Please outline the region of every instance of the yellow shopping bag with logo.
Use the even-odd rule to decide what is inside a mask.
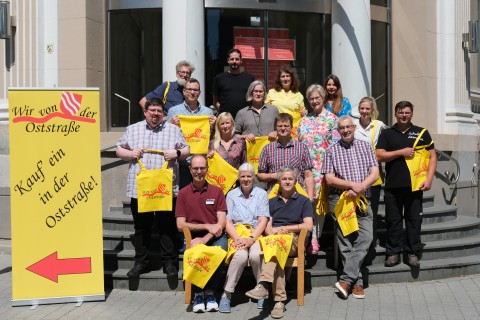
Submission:
[[[364,195],[362,194],[354,198],[345,196],[347,192],[343,192],[340,197],[334,209],[335,216],[343,235],[346,236],[350,234],[359,230],[357,217],[356,212],[357,207],[362,212],[367,212],[368,208],[368,201]]]
[[[226,195],[235,184],[237,180],[238,176],[238,170],[233,167],[226,161],[215,151],[212,157],[208,159],[208,171],[205,178],[208,183],[216,186],[220,187],[225,195]]]
[[[264,261],[267,263],[274,257],[275,257],[279,265],[283,270],[289,255],[291,248],[293,240],[293,234],[283,234],[281,235],[271,235],[262,237],[259,241],[261,245],[264,257]]]
[[[207,246],[203,244],[200,244],[188,249],[184,252],[183,265],[183,279],[190,282],[198,287],[203,289],[214,273],[221,264],[225,257],[227,252],[219,246]]]
[[[319,197],[317,201],[315,210],[318,215],[324,215],[329,212],[330,212],[329,206],[328,195],[328,188],[325,177],[322,181],[321,186]]]
[[[185,139],[187,143],[190,147],[190,154],[208,154],[208,147],[210,139],[210,129],[209,116],[186,116],[180,115],[180,125]]]
[[[246,140],[247,158],[247,162],[251,163],[254,167],[256,175],[258,172],[258,167],[261,153],[263,149],[266,145],[270,143],[270,142],[267,136],[262,136],[260,137],[256,137],[254,142],[250,142],[249,140]]]
[[[298,134],[297,130],[298,128],[302,117],[300,113],[298,112],[294,112],[296,113],[289,113],[292,115],[293,119],[293,124],[291,132],[292,138],[292,139],[297,140],[298,138]]]
[[[374,149],[375,151],[376,149],[376,147],[374,139],[375,135],[376,128],[378,123],[378,120],[374,120],[373,125],[371,132],[371,143]],[[379,177],[372,185],[373,186],[375,186],[383,184],[384,180],[384,174],[381,166],[379,162],[379,172],[380,176]]]
[[[412,191],[416,191],[420,190],[421,184],[427,179],[428,169],[430,158],[430,152],[426,148],[430,146],[434,143],[432,139],[431,144],[421,146],[417,146],[419,140],[422,135],[426,129],[423,129],[420,133],[415,141],[413,146],[414,150],[414,155],[410,158],[405,157],[405,160],[410,173]]]
[[[147,170],[139,158],[138,163],[141,169],[141,170],[136,177],[137,188],[138,210],[139,213],[155,211],[173,211],[173,170],[167,168],[168,164],[166,160],[161,169]]]
[[[279,193],[280,188],[279,183],[276,183],[272,188],[268,195],[269,200],[270,199],[276,197]],[[297,192],[302,195],[303,195],[308,198],[308,194],[306,192],[301,186],[298,182],[297,182],[295,186],[296,192]]]
[[[249,238],[253,231],[253,227],[252,226],[248,224],[236,223],[236,231],[237,235],[241,238]],[[237,251],[233,238],[229,237],[228,240],[228,249],[227,254],[225,260],[226,263],[229,264],[235,252]]]

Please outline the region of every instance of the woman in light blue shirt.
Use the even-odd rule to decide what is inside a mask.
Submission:
[[[220,301],[219,311],[225,313],[229,313],[231,309],[230,306],[231,296],[248,261],[249,261],[256,281],[261,274],[262,259],[261,252],[261,247],[258,239],[263,233],[265,229],[270,215],[269,210],[268,196],[266,191],[253,185],[255,174],[253,165],[249,163],[243,163],[238,170],[238,178],[241,185],[228,193],[226,198],[228,211],[227,216],[226,230],[230,238],[234,240],[234,243],[237,250],[234,254],[229,266],[225,283],[224,292]],[[252,226],[252,232],[250,237],[246,238],[239,237],[236,231],[236,223],[240,223]],[[258,308],[265,309],[265,300],[259,300],[257,304]]]

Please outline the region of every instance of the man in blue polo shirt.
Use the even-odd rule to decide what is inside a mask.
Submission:
[[[176,66],[176,73],[177,81],[167,81],[163,83],[156,88],[152,91],[146,94],[146,96],[141,99],[139,103],[143,110],[147,100],[153,98],[157,98],[163,101],[164,107],[164,115],[168,115],[168,110],[172,107],[181,103],[184,101],[183,88],[193,72],[194,72],[195,68],[191,63],[185,60],[179,61]]]

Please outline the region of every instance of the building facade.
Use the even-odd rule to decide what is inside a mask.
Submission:
[[[433,135],[437,148],[459,161],[461,170],[459,181],[451,186],[445,178],[457,173],[454,161],[441,158],[433,192],[447,203],[457,203],[461,214],[476,215],[478,210],[478,171],[480,92],[480,66],[478,56],[468,39],[470,21],[479,19],[479,0],[433,0],[429,1],[349,0],[126,0],[10,0],[9,5],[12,18],[11,37],[0,41],[0,58],[3,62],[0,72],[0,201],[7,202],[9,191],[8,87],[99,87],[101,100],[101,142],[104,149],[114,144],[126,126],[143,118],[137,101],[165,80],[175,80],[175,64],[182,59],[190,60],[197,68],[192,76],[200,80],[202,91],[201,100],[208,105],[212,104],[211,84],[214,76],[226,68],[226,52],[234,46],[244,49],[244,68],[271,85],[275,70],[281,64],[291,64],[300,78],[302,93],[312,83],[322,83],[329,73],[337,74],[341,80],[344,93],[350,100],[354,111],[361,97],[371,95],[377,98],[382,120],[390,124],[394,122],[392,108],[398,100],[410,100],[415,106],[414,123],[428,128]],[[117,176],[126,173],[125,168],[112,165],[104,170],[104,209],[119,202],[124,198],[123,185]],[[7,230],[0,230],[0,237],[6,234]],[[2,211],[1,216],[10,214]]]

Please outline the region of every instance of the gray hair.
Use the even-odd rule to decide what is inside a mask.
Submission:
[[[350,120],[353,125],[354,123],[353,118],[351,116],[347,115],[342,115],[344,116],[340,116],[337,120],[337,124],[338,124],[343,121],[348,120]]]
[[[284,173],[288,172],[292,172],[294,174],[295,180],[296,182],[297,180],[298,170],[292,166],[290,165],[282,165],[280,169],[280,172],[279,177],[281,177]]]
[[[246,100],[247,102],[251,102],[253,97],[253,92],[254,88],[258,85],[262,85],[264,92],[264,101],[266,98],[266,93],[267,95],[266,88],[266,87],[263,81],[261,80],[254,80],[249,86],[247,90],[246,96]]]
[[[251,173],[254,177],[255,175],[255,171],[254,167],[251,163],[245,162],[247,163],[243,163],[238,169],[238,178],[240,178],[241,173],[246,171]]]

